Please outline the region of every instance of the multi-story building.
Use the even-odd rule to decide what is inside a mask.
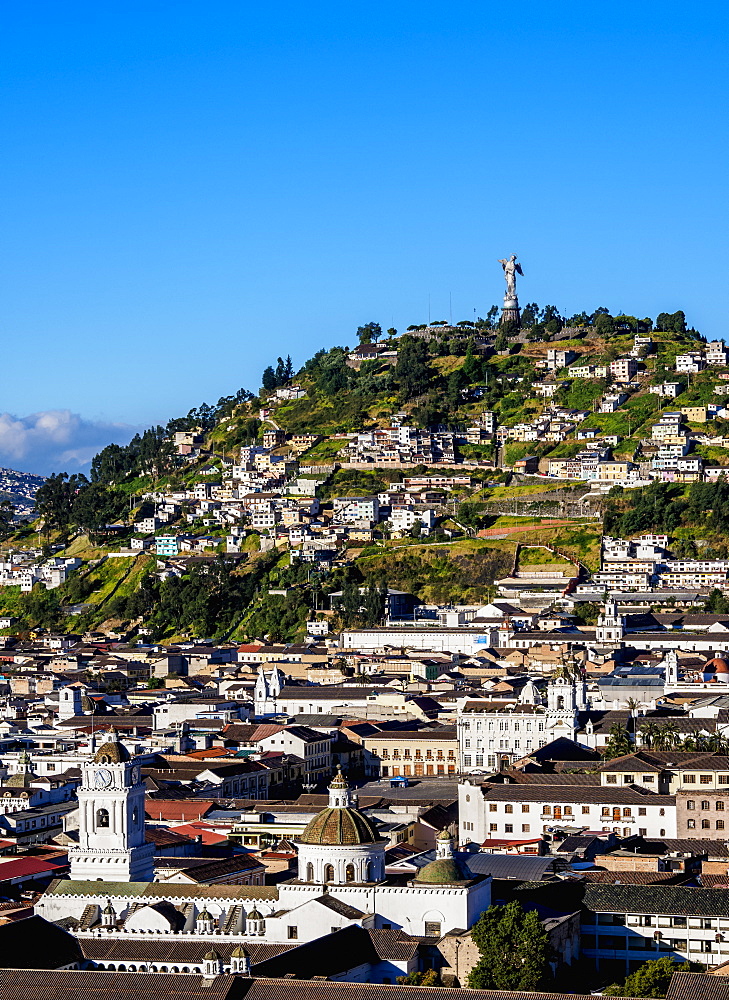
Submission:
[[[617,381],[626,382],[630,381],[639,369],[639,365],[636,359],[632,357],[626,357],[614,360],[610,363],[609,368],[611,374]]]
[[[677,355],[675,359],[675,369],[677,373],[684,373],[689,374],[701,372],[705,368],[706,363],[700,352],[695,351],[689,352],[682,355]]]
[[[377,523],[379,516],[379,502],[376,496],[369,497],[334,497],[333,502],[333,513],[336,520],[343,522],[349,522],[358,521],[367,522],[371,525]]]
[[[365,770],[368,775],[384,777],[450,775],[456,774],[458,767],[458,737],[455,729],[447,726],[438,729],[406,730],[382,730],[363,739],[365,750]]]
[[[484,699],[467,699],[458,706],[457,721],[460,767],[461,773],[493,771],[534,751],[560,737],[573,739],[579,727],[579,713],[587,708],[586,686],[576,667],[564,667],[559,670],[548,685],[546,706],[539,691],[532,681],[524,686],[517,704],[504,705]]]
[[[178,536],[174,535],[158,535],[155,539],[155,547],[157,555],[164,556],[175,556],[179,554],[179,543]]]
[[[585,887],[581,947],[582,957],[595,962],[597,968],[612,972],[632,972],[647,960],[666,957],[681,961],[696,961],[708,966],[716,966],[729,961],[729,889],[695,889],[682,886],[656,885],[617,885],[589,885]]]

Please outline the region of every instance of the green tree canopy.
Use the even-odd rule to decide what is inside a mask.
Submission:
[[[628,975],[623,984],[612,984],[603,991],[603,995],[612,996],[657,998],[657,1000],[666,996],[670,981],[674,973],[679,972],[689,971],[690,964],[677,962],[666,956],[658,959],[645,962],[634,972]]]
[[[517,900],[504,905],[493,905],[483,913],[472,929],[472,937],[482,956],[467,978],[467,986],[471,988],[515,991],[534,991],[540,989],[552,973],[548,964],[549,948],[547,934],[535,911],[525,912]]]

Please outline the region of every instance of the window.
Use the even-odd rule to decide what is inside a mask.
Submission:
[[[330,882],[334,880],[334,868],[332,864],[327,864],[324,868],[324,882]]]
[[[489,831],[492,832],[497,832],[498,827],[496,826],[498,825],[493,823],[489,825]]]
[[[645,807],[639,807],[638,810],[638,815],[640,816],[644,816],[647,814],[646,809]]]
[[[465,755],[463,759],[464,759],[464,767],[470,767],[472,762],[471,757],[470,755]]]
[[[687,822],[687,828],[690,829],[695,829],[696,825],[696,821],[693,819],[688,819]]]
[[[695,801],[693,800],[687,800],[686,805],[687,810],[694,810],[695,808]]]
[[[103,808],[97,809],[96,818],[96,824],[97,828],[109,828],[109,811]]]
[[[718,811],[724,811],[725,807],[724,800],[720,799],[715,802],[715,809]]]
[[[710,827],[710,821],[706,819],[703,819],[701,823],[701,828],[704,829],[709,829]]]
[[[345,881],[349,883],[355,881],[355,872],[354,865],[348,864],[345,869]]]
[[[584,805],[581,807],[581,811],[583,815],[588,814],[589,816],[590,811],[590,807]]]
[[[530,806],[527,804],[522,804],[521,807],[521,812],[524,813],[528,813],[530,810]]]
[[[288,928],[288,940],[294,940],[298,938],[298,930],[297,926],[289,925]]]
[[[513,824],[509,823],[510,824],[505,824],[505,825],[504,829],[506,833],[512,833],[513,831]]]
[[[497,804],[495,803],[490,803],[489,806],[489,811],[492,812],[496,812],[497,810]]]
[[[626,774],[625,776],[624,774],[624,783],[628,784],[632,784],[634,780],[634,775],[630,774]]]
[[[308,863],[306,867],[306,882],[313,882],[314,878],[314,867],[312,863]]]
[[[612,774],[608,774],[606,777],[606,782],[612,784],[617,784],[617,775]]]
[[[695,783],[695,775],[693,774],[685,774],[684,777],[684,783]]]
[[[700,783],[705,785],[712,784],[712,776],[709,774],[701,774],[700,777]]]
[[[644,783],[653,783],[655,779],[655,775],[644,775],[642,779]]]
[[[709,800],[702,800],[701,803],[701,809],[704,810],[709,810],[710,808],[710,804]]]
[[[511,804],[506,804],[505,807],[505,813],[509,814],[513,813],[513,805]]]
[[[433,921],[425,921],[425,937],[441,937],[441,923]]]
[[[717,830],[723,830],[725,825],[723,820],[717,820],[715,825]]]
[[[523,833],[529,833],[530,831],[530,825],[528,824],[522,824],[521,828]]]

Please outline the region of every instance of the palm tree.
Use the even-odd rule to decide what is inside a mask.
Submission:
[[[631,753],[633,748],[629,732],[626,728],[618,723],[615,723],[610,730],[610,737],[603,752],[605,758],[609,760],[617,757],[626,755]]]
[[[678,733],[674,726],[667,724],[657,726],[657,730],[654,737],[654,748],[660,750],[669,750],[675,748],[679,739]]]
[[[640,738],[640,745],[649,749],[654,746],[656,737],[660,727],[654,722],[650,721],[642,726],[636,731]]]

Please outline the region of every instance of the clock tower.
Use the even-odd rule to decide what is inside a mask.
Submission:
[[[69,849],[71,880],[98,880],[116,882],[154,880],[154,845],[145,842],[145,787],[142,781],[140,768],[120,741],[113,727],[92,759],[82,764],[82,783],[77,792],[79,804],[79,844]]]

